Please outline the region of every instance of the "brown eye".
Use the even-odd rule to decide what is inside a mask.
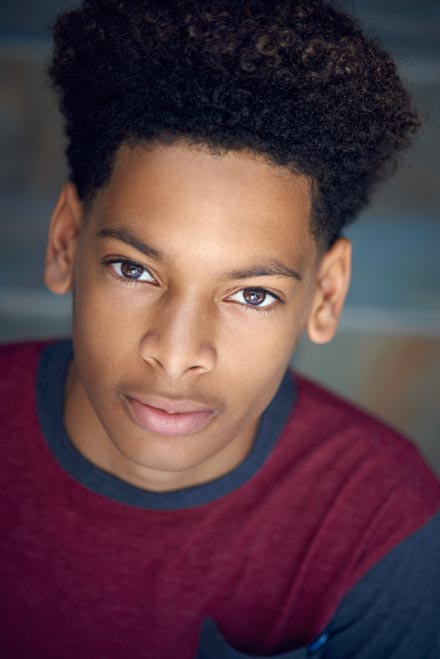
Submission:
[[[133,263],[127,262],[123,262],[120,267],[121,272],[125,277],[133,279],[137,279],[143,275],[144,269],[140,266]]]
[[[150,272],[144,267],[134,262],[126,260],[114,260],[106,262],[108,263],[118,277],[127,282],[136,282],[157,284],[156,280]]]
[[[256,288],[246,287],[229,296],[229,301],[235,302],[248,309],[253,309],[256,311],[268,311],[274,309],[279,304],[283,304],[283,301],[276,295],[263,288]]]
[[[265,290],[259,289],[244,289],[243,293],[243,297],[245,301],[253,306],[258,306],[264,302],[266,298],[267,294]]]

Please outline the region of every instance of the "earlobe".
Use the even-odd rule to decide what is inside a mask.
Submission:
[[[44,280],[49,290],[58,294],[64,294],[72,288],[75,257],[78,238],[83,223],[83,209],[75,185],[67,182],[62,189],[53,212],[50,225],[46,252]]]
[[[317,284],[311,312],[307,324],[307,332],[311,341],[320,344],[329,342],[335,335],[349,286],[351,273],[351,242],[345,238],[339,238],[324,256],[320,265],[317,277]]]

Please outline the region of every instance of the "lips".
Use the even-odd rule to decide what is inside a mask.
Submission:
[[[216,410],[207,408],[196,401],[153,398],[140,400],[126,396],[131,413],[136,423],[149,432],[165,435],[174,435],[178,436],[196,433],[202,430],[212,419],[216,414]]]

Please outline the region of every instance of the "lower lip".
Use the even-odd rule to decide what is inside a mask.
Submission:
[[[127,398],[136,421],[141,427],[150,432],[165,435],[172,435],[176,436],[192,434],[201,430],[206,426],[215,414],[213,410],[184,413],[169,414],[163,410],[141,403],[135,399]]]

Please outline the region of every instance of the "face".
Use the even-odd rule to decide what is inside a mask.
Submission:
[[[65,421],[73,442],[90,460],[119,477],[147,489],[170,490],[204,482],[224,474],[242,461],[252,446],[261,414],[274,396],[297,343],[317,305],[320,265],[315,242],[310,232],[310,188],[308,180],[246,151],[214,155],[205,148],[181,144],[148,147],[121,147],[109,182],[99,191],[86,214],[70,185],[64,190],[53,217],[48,249],[46,281],[54,292],[74,291],[73,341],[75,358],[71,366],[66,390]]]

